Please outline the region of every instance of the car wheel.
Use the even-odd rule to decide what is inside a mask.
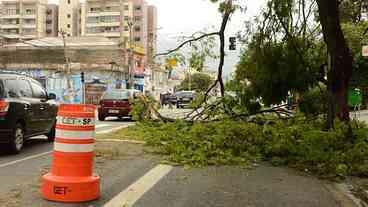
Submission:
[[[20,124],[16,124],[16,126],[13,130],[13,136],[10,145],[10,149],[12,153],[17,154],[20,152],[23,147],[24,143],[24,130],[22,125]]]
[[[56,124],[54,124],[49,133],[46,135],[48,139],[46,139],[50,142],[54,142],[55,138],[56,130],[55,126],[56,128]]]
[[[102,115],[98,115],[98,120],[100,121],[104,121],[106,117],[105,117]]]

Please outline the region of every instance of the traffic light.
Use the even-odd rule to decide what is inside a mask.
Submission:
[[[81,82],[84,83],[85,81],[85,77],[84,74],[85,76],[84,72],[81,72]]]
[[[229,46],[229,50],[236,50],[236,37],[230,37],[229,39],[230,45]]]

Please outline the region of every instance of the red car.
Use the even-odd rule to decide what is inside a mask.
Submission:
[[[100,103],[98,107],[98,118],[100,121],[104,121],[107,117],[119,117],[117,118],[121,119],[124,117],[129,117],[131,118],[130,112],[132,108],[132,102],[137,92],[136,91],[128,90],[111,90],[113,91],[105,92],[100,101]]]

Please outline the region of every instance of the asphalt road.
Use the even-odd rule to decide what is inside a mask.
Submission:
[[[342,205],[338,198],[342,195],[337,195],[328,188],[329,184],[306,174],[302,174],[292,169],[273,167],[263,163],[251,169],[245,169],[234,166],[210,167],[198,169],[185,169],[181,167],[170,166],[166,172],[161,168],[157,168],[160,164],[160,157],[145,153],[144,147],[140,145],[122,142],[98,142],[98,148],[111,152],[111,156],[101,157],[96,157],[94,171],[101,176],[101,197],[97,201],[75,204],[69,204],[57,203],[44,200],[40,197],[40,176],[49,170],[51,161],[52,143],[47,143],[44,137],[31,140],[27,143],[23,152],[18,155],[0,155],[0,207],[20,207],[24,206],[41,207],[101,207],[114,200],[127,200],[133,203],[126,205],[123,201],[111,206],[126,207],[226,207],[266,207],[270,206],[277,207],[320,207],[355,206],[353,205]],[[97,122],[96,129],[97,133],[105,132],[134,123],[115,120],[110,120],[103,122]],[[179,116],[181,110],[166,110],[167,114]]]
[[[25,182],[32,176],[36,175],[40,175],[40,171],[46,166],[50,164],[51,157],[51,153],[53,149],[53,143],[47,142],[46,137],[41,136],[39,137],[35,137],[31,139],[26,142],[23,150],[20,154],[16,155],[11,155],[4,152],[0,151],[0,193],[8,192],[12,189],[18,184]],[[107,121],[101,122],[97,121],[96,126],[96,133],[111,132],[111,131],[135,123],[128,121],[123,121],[115,119],[108,119]]]
[[[5,164],[14,161],[26,158],[32,156],[36,156],[40,154],[45,153],[52,151],[53,147],[53,143],[50,143],[46,141],[46,137],[40,136],[32,138],[26,142],[23,150],[20,154],[16,155],[13,155],[5,154],[0,151],[0,167]],[[102,122],[98,121],[96,123],[96,132],[97,134],[102,133],[107,133],[112,131],[113,130],[129,125],[133,124],[135,123],[127,120],[120,120],[112,118],[106,120]]]

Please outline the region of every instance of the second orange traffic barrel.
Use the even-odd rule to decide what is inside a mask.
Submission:
[[[95,106],[90,105],[60,104],[57,120],[56,133],[51,171],[42,177],[42,182],[41,191],[43,198],[54,201],[67,202],[83,202],[97,199],[100,194],[100,178],[93,174],[93,169],[95,122]]]

